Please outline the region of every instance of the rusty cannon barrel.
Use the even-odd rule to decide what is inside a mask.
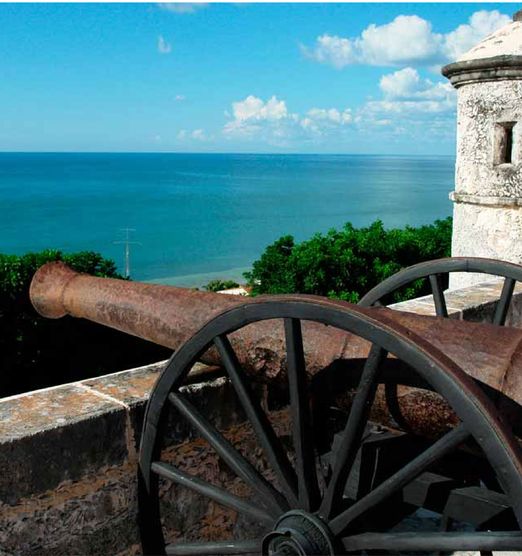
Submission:
[[[59,261],[43,265],[36,273],[31,283],[30,296],[35,309],[43,316],[53,318],[69,315],[93,321],[176,350],[207,322],[226,309],[245,303],[256,303],[258,298],[242,298],[167,286],[96,277],[75,272]],[[522,405],[522,330],[518,329],[425,316],[382,308],[364,308],[350,304],[351,310],[367,315],[386,326],[413,333],[441,351],[468,374],[518,405]],[[249,373],[265,380],[273,380],[282,374],[286,365],[283,324],[268,320],[248,325],[230,336],[240,362]],[[370,348],[369,343],[359,337],[321,323],[303,322],[303,332],[307,370],[312,375],[337,363],[365,360]],[[211,348],[201,356],[202,362],[213,365],[221,363],[217,351]],[[303,296],[280,296],[281,300],[294,300]],[[335,305],[342,302],[322,300]]]
[[[176,350],[210,319],[228,308],[245,302],[245,298],[191,290],[169,286],[155,285],[116,279],[98,278],[75,272],[60,261],[43,265],[34,275],[30,288],[30,298],[39,315],[50,318],[58,318],[68,315],[89,320]],[[262,322],[235,335],[234,342],[241,355],[242,362],[251,372],[271,378],[280,374],[284,361],[280,355],[283,341],[281,330],[269,322]],[[337,331],[327,337],[318,327],[312,327],[317,329],[312,336],[313,341],[318,333],[322,343],[310,344],[311,372],[315,372],[341,356],[339,350],[343,343],[344,334]],[[202,356],[202,362],[212,365],[221,363],[216,352],[211,350]]]

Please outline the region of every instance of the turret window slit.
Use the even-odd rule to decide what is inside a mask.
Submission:
[[[495,164],[512,164],[514,156],[514,130],[515,122],[503,122],[496,125],[496,141]]]

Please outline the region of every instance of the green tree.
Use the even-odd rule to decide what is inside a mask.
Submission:
[[[316,234],[308,240],[296,244],[292,236],[284,236],[267,247],[259,259],[253,263],[252,271],[244,274],[252,290],[253,295],[266,294],[301,293],[325,296],[356,302],[368,291],[383,280],[403,268],[422,261],[449,256],[450,252],[452,220],[448,218],[426,226],[414,227],[408,226],[402,229],[385,229],[383,223],[379,220],[367,227],[357,229],[349,222],[340,230],[333,229],[324,234]],[[421,295],[426,291],[424,282],[420,281],[397,293],[392,300],[396,301]]]
[[[123,278],[117,273],[115,263],[94,252],[85,252],[66,254],[56,250],[47,250],[37,253],[29,253],[22,256],[0,254],[0,397],[61,383],[68,382],[116,371],[165,358],[169,351],[150,343],[84,320],[67,317],[55,320],[40,317],[33,308],[28,295],[30,282],[37,269],[47,262],[61,260],[77,271],[103,277]]]

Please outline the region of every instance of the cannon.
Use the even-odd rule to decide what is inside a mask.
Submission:
[[[40,314],[56,319],[67,314],[92,320],[176,350],[154,387],[144,417],[138,472],[139,523],[144,554],[262,554],[268,556],[425,553],[447,553],[455,550],[494,551],[522,551],[522,468],[520,414],[522,403],[522,330],[503,326],[517,280],[522,282],[522,266],[495,261],[468,258],[433,261],[402,271],[367,294],[358,305],[311,296],[295,295],[246,299],[176,288],[93,277],[75,273],[60,262],[47,264],[34,275],[30,293],[33,304]],[[186,489],[232,511],[234,519],[225,539],[221,530],[205,541],[182,534],[171,540],[163,525],[168,521],[160,494],[170,484]],[[487,273],[506,278],[492,324],[448,320],[441,277],[451,271]],[[237,445],[222,425],[213,421],[186,394],[184,385],[197,361],[221,367],[248,430],[248,445]],[[233,480],[209,482],[165,458],[169,422],[187,421],[196,436],[212,449]],[[430,280],[437,316],[431,317],[401,312],[379,306],[394,290],[422,277]],[[420,533],[405,520],[421,508],[441,515],[440,530]]]

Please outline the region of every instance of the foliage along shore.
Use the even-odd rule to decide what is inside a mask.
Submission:
[[[423,261],[450,256],[451,248],[452,217],[436,221],[432,224],[416,227],[407,226],[401,229],[386,229],[379,219],[368,227],[356,228],[349,222],[340,230],[333,229],[324,234],[318,233],[309,239],[297,244],[291,235],[283,236],[267,247],[259,259],[253,263],[252,271],[243,274],[252,290],[252,295],[300,293],[331,297],[355,303],[372,288],[401,269]],[[419,296],[430,291],[423,282],[416,282],[406,289],[400,291],[390,301],[399,301]]]

